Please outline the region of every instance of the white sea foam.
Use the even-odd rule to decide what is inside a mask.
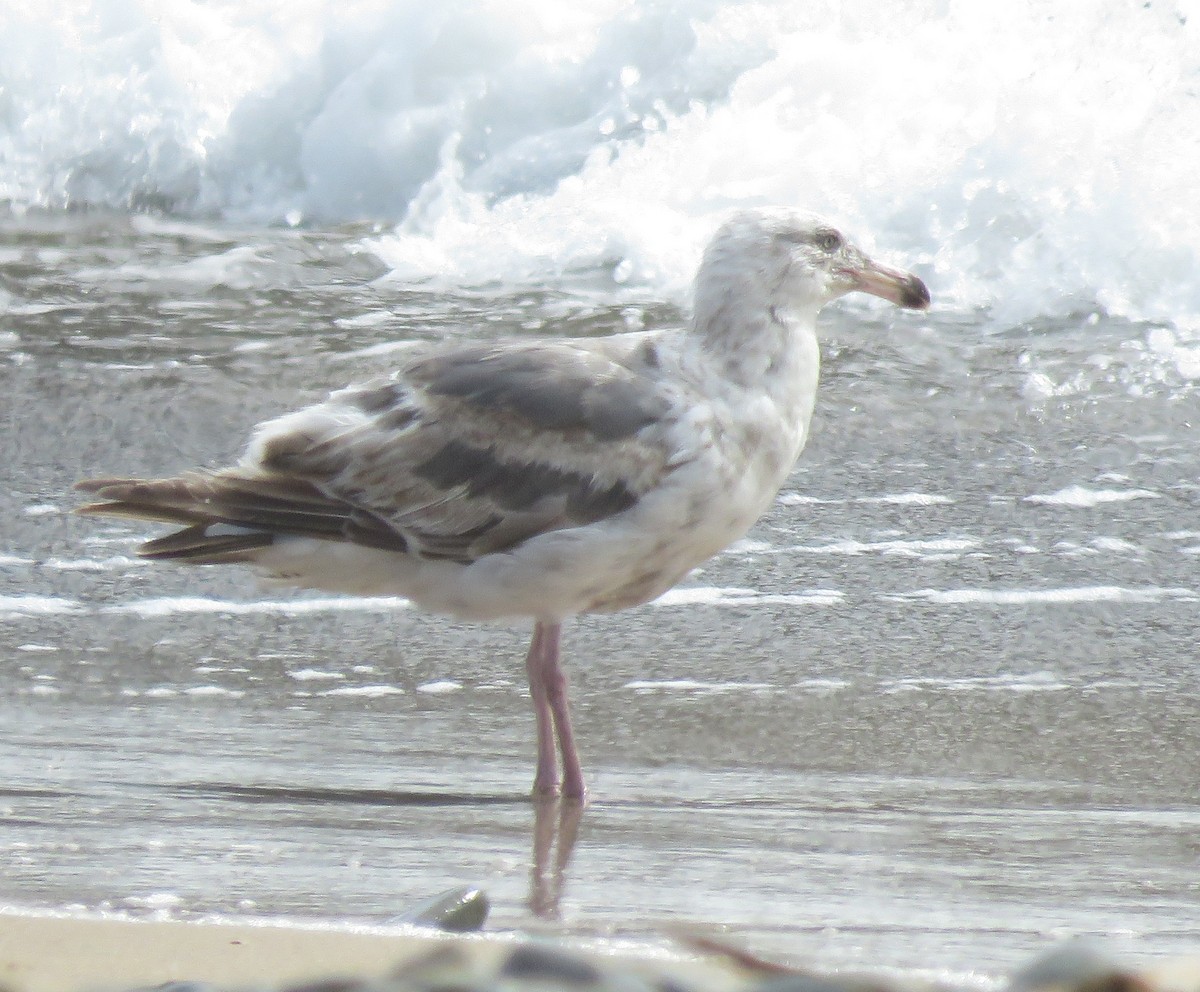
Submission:
[[[147,566],[147,560],[119,555],[101,559],[74,559],[50,558],[43,562],[43,567],[59,571],[100,572]]]
[[[1105,503],[1126,502],[1141,499],[1153,499],[1160,498],[1161,494],[1147,489],[1092,489],[1074,484],[1050,494],[1035,494],[1025,497],[1026,502],[1046,505],[1085,508],[1091,508]]]
[[[1092,539],[1091,544],[1096,548],[1102,551],[1107,551],[1119,553],[1137,553],[1140,549],[1138,545],[1125,539],[1101,536]]]
[[[308,668],[308,669],[291,670],[286,673],[289,677],[297,681],[314,681],[341,680],[345,678],[345,675],[341,673]]]
[[[746,691],[753,692],[771,691],[774,687],[770,684],[758,682],[738,682],[726,681],[714,682],[690,679],[672,679],[668,680],[631,680],[622,687],[639,693],[668,692],[726,693]]]
[[[816,694],[828,694],[850,688],[852,683],[847,680],[835,678],[809,678],[797,683],[796,688],[801,691]]]
[[[437,680],[429,682],[416,686],[416,692],[434,695],[442,695],[457,692],[463,688],[462,683],[454,680]]]
[[[163,617],[180,614],[196,614],[211,613],[245,615],[262,614],[303,615],[325,612],[353,611],[368,611],[385,612],[408,607],[409,601],[394,597],[329,597],[275,601],[268,600],[243,602],[193,597],[167,597],[114,604],[103,608],[103,612],[129,614],[145,617]]]
[[[1145,587],[1129,588],[1117,586],[1091,586],[1087,587],[1044,589],[972,589],[940,590],[926,589],[882,598],[894,601],[921,601],[938,605],[999,605],[1003,606],[1049,604],[1096,603],[1107,602],[1146,603],[1174,600],[1192,601],[1197,599],[1197,593],[1190,589],[1174,587]]]
[[[944,505],[953,503],[953,499],[944,495],[936,494],[917,493],[913,492],[866,497],[856,497],[854,501],[858,503],[926,507],[927,506]]]
[[[722,0],[701,5],[609,0],[583,5],[537,0],[464,0],[446,5],[404,0],[257,0],[139,5],[121,0],[57,0],[0,6],[0,61],[6,75],[0,198],[17,206],[89,203],[166,209],[177,214],[281,221],[367,219],[402,223],[366,243],[404,279],[537,280],[599,267],[622,285],[682,296],[702,243],[721,210],[754,201],[799,204],[834,215],[922,268],[942,308],[982,308],[1005,327],[1039,316],[1106,313],[1162,324],[1139,335],[1146,359],[1182,379],[1200,379],[1200,186],[1194,182],[1194,138],[1200,127],[1194,80],[1200,61],[1200,20],[1176,3],[948,4],[927,0],[823,0],[800,5]],[[182,274],[212,278],[202,264]]]
[[[890,694],[934,690],[955,691],[998,691],[1024,693],[1031,692],[1057,692],[1071,687],[1052,672],[1041,671],[1029,673],[1008,673],[992,676],[964,677],[910,677],[882,681],[880,690]]]
[[[845,594],[837,590],[827,590],[817,589],[795,594],[760,594],[754,598],[753,602],[758,605],[832,606],[841,604],[845,598]],[[729,600],[736,605],[737,600]]]
[[[782,505],[834,505],[846,502],[845,500],[837,499],[823,499],[792,492],[784,492],[779,494],[777,501]]]
[[[182,693],[187,696],[201,698],[241,698],[245,696],[245,691],[220,686],[205,685],[183,688]]]
[[[1077,542],[1062,540],[1054,543],[1050,550],[1055,554],[1064,557],[1071,557],[1082,558],[1099,556],[1100,552],[1096,547],[1082,545]]]
[[[63,512],[62,508],[53,504],[38,504],[25,507],[23,513],[29,516],[46,516],[58,514]]]
[[[27,595],[0,595],[0,618],[29,616],[68,615],[84,612],[84,607],[78,601],[49,596]]]
[[[941,560],[950,559],[979,548],[980,544],[977,540],[966,538],[936,538],[930,539],[869,541],[843,540],[817,545],[799,545],[773,546],[765,542],[744,542],[746,546],[731,549],[747,555],[789,555],[798,553],[820,555],[844,555],[853,556],[874,553],[891,556],[918,558],[924,560]]]
[[[109,532],[98,534],[86,534],[82,539],[83,544],[104,546],[113,545],[128,545],[140,544],[144,538],[126,533],[118,534]]]
[[[783,552],[799,552],[811,554],[834,554],[855,555],[874,553],[903,557],[921,558],[951,554],[960,554],[977,548],[980,544],[976,540],[964,538],[941,538],[924,540],[898,540],[865,542],[849,540],[811,546],[798,546],[779,550]]]
[[[734,587],[684,587],[670,590],[649,605],[671,607],[687,606],[768,605],[836,605],[844,599],[844,594],[835,590],[810,590],[802,593],[788,594],[766,594],[749,589]]]
[[[735,555],[764,553],[772,551],[773,545],[769,542],[757,539],[744,538],[735,542],[726,549],[725,554]]]
[[[121,899],[121,904],[130,908],[144,910],[151,910],[157,913],[166,913],[179,908],[185,905],[185,899],[176,893],[166,892],[157,892],[142,896],[128,896]]]
[[[404,694],[404,690],[396,686],[384,684],[377,684],[373,685],[342,686],[324,691],[320,695],[330,697],[348,697],[379,698],[387,696]]]
[[[61,689],[54,685],[43,683],[39,683],[29,687],[28,692],[33,695],[38,695],[51,696],[61,694]]]

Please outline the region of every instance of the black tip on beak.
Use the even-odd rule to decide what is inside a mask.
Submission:
[[[909,274],[902,288],[899,304],[906,308],[921,310],[928,308],[931,301],[930,293],[923,281],[914,275]]]
[[[928,289],[922,280],[910,273],[882,265],[864,257],[857,268],[846,270],[856,289],[878,296],[904,308],[923,310],[930,305],[931,297]]]

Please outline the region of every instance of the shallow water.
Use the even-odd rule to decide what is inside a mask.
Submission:
[[[656,945],[669,924],[724,924],[756,950],[798,963],[933,972],[983,986],[1060,935],[1090,934],[1123,944],[1139,960],[1197,946],[1200,699],[1196,683],[1200,548],[1200,186],[1194,181],[1199,19],[1190,0],[987,6],[912,0],[562,4],[540,0],[308,0],[146,4],[125,0],[0,5],[0,442],[7,482],[0,494],[0,904],[166,916],[253,915],[382,924],[438,890],[474,881],[494,898],[493,926]],[[100,473],[159,474],[235,458],[251,424],[391,366],[414,341],[530,334],[585,335],[679,324],[699,249],[727,208],[762,202],[819,210],[930,284],[935,308],[918,315],[848,298],[824,314],[824,378],[811,442],[778,503],[752,533],[653,606],[571,625],[566,648],[592,800],[580,819],[526,801],[534,748],[520,661],[528,632],[431,619],[399,604],[260,591],[236,571],[153,568],[133,556],[148,527],[71,516],[73,480]]]
[[[723,924],[762,952],[804,964],[936,971],[983,982],[1060,936],[1085,933],[1121,941],[1140,959],[1197,945],[1200,716],[1195,657],[1199,558],[1197,395],[1145,346],[1147,327],[1112,318],[1049,318],[982,335],[970,312],[948,308],[919,315],[840,303],[824,314],[825,370],[812,441],[776,506],[751,534],[655,605],[574,623],[566,636],[577,728],[594,796],[578,823],[526,801],[534,743],[521,666],[527,632],[430,618],[397,601],[352,601],[259,590],[237,571],[146,566],[132,555],[147,526],[72,517],[72,481],[100,473],[156,474],[235,457],[252,423],[392,364],[407,342],[453,336],[596,334],[683,320],[669,299],[608,297],[584,274],[574,284],[450,293],[404,287],[364,244],[364,230],[270,230],[114,215],[33,213],[5,221],[1,243],[4,492],[0,493],[0,763],[0,899],[5,905],[194,917],[220,913],[384,923],[433,892],[478,882],[494,899],[493,927],[656,943],[667,924]]]

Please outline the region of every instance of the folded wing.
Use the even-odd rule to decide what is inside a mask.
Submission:
[[[675,465],[668,441],[676,403],[650,368],[616,360],[583,346],[563,343],[471,347],[440,351],[418,360],[390,379],[340,391],[322,403],[259,426],[241,463],[229,468],[156,480],[105,479],[84,481],[78,487],[99,497],[81,512],[134,517],[181,525],[182,529],[143,545],[142,555],[200,563],[249,562],[280,537],[305,537],[346,542],[429,558],[466,562],[514,547],[539,533],[596,522],[628,510]]]

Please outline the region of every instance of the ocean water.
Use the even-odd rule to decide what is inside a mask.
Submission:
[[[1194,3],[835,4],[459,3],[95,3],[0,8],[0,433],[7,483],[0,492],[0,904],[21,909],[199,918],[264,917],[386,926],[408,906],[458,883],[485,887],[498,931],[567,933],[609,946],[667,947],[670,928],[720,926],[760,952],[798,964],[928,974],[983,987],[1057,938],[1089,935],[1145,961],[1200,943],[1200,707],[1196,647],[1200,624],[1200,193],[1194,178],[1200,119],[1200,12]],[[824,371],[812,441],[776,505],[750,534],[657,603],[613,617],[579,619],[566,635],[578,733],[594,796],[582,815],[527,802],[534,742],[521,664],[528,632],[431,618],[399,602],[262,591],[239,572],[142,564],[133,551],[153,527],[73,517],[72,481],[101,473],[158,474],[235,457],[253,423],[390,367],[416,342],[531,335],[592,335],[681,324],[700,247],[729,207],[777,202],[826,212],[883,258],[919,272],[935,297],[925,314],[848,298],[823,314]]]

